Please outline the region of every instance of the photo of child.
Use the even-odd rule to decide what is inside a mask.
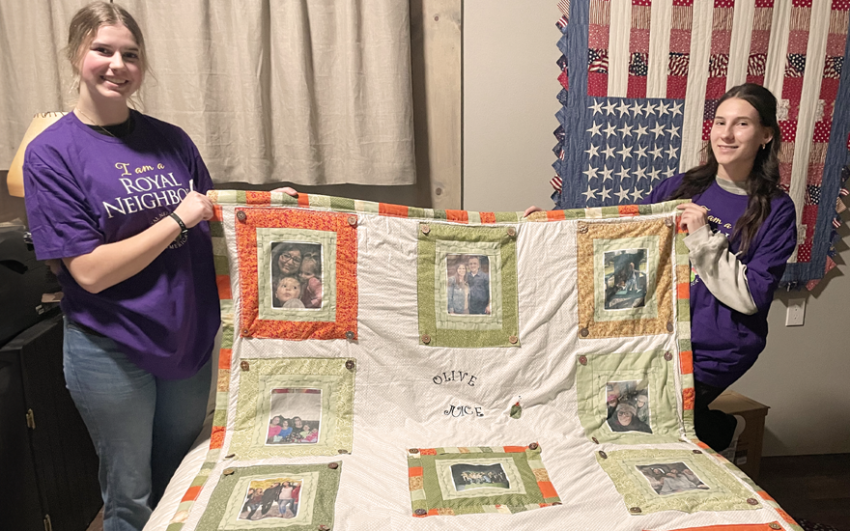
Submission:
[[[279,518],[290,519],[297,516],[300,493],[303,480],[284,477],[250,482],[243,505],[237,520],[246,520],[253,521],[271,518]]]
[[[315,444],[319,442],[322,411],[321,407],[322,395],[322,389],[300,388],[277,388],[272,390],[270,401],[270,417],[265,445]]]
[[[645,477],[656,494],[661,495],[665,495],[674,494],[691,490],[710,490],[710,488],[698,478],[696,474],[691,470],[682,462],[646,465],[636,467]]]
[[[322,307],[321,255],[321,247],[318,246],[320,251],[306,250],[303,258],[299,275],[302,285],[302,292],[301,300],[306,308],[313,309]]]
[[[613,310],[639,308],[644,307],[647,287],[647,249],[627,249],[604,253],[605,285],[605,310]]]
[[[302,285],[300,279],[294,276],[284,276],[279,279],[275,285],[273,307],[278,308],[305,308],[304,304],[301,299]]]
[[[271,247],[272,253],[271,268],[272,308],[298,309],[320,309],[322,305],[322,247],[320,243],[286,241],[282,242],[272,242]]]
[[[450,467],[455,490],[459,492],[469,490],[487,488],[510,489],[510,482],[501,464],[482,465],[478,465],[463,463],[454,464]]]

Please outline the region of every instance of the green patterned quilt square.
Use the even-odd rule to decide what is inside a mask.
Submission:
[[[418,300],[420,344],[429,346],[471,348],[480,347],[519,347],[518,323],[516,248],[517,229],[513,227],[473,227],[420,223],[418,251]]]
[[[636,353],[617,353],[595,354],[577,357],[576,382],[579,417],[587,437],[602,442],[612,441],[621,444],[633,444],[675,442],[679,439],[679,424],[675,382],[675,357],[670,353],[659,351]]]
[[[353,440],[353,414],[355,361],[350,359],[329,358],[277,358],[273,359],[246,359],[248,370],[239,371],[239,389],[233,436],[227,452],[237,454],[240,459],[258,459],[312,455],[338,455],[340,451],[351,452]]]
[[[272,465],[225,469],[214,490],[196,529],[198,531],[224,531],[249,530],[282,531],[314,531],[322,526],[332,530],[334,523],[334,509],[342,466],[341,461],[332,464],[310,465]]]
[[[618,492],[622,495],[631,515],[643,515],[655,512],[674,510],[689,513],[704,511],[752,510],[761,508],[759,497],[730,472],[710,457],[698,450],[627,450],[596,453],[597,461],[613,482]]]
[[[437,514],[452,515],[492,512],[520,512],[560,502],[552,486],[542,461],[540,448],[522,450],[497,447],[472,447],[468,448],[439,448],[434,451],[411,454],[408,458],[412,509],[415,515],[424,515],[432,511]]]

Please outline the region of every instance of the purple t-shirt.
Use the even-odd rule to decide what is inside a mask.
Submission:
[[[765,346],[768,330],[767,317],[775,291],[796,244],[796,216],[794,203],[786,193],[772,200],[770,214],[759,229],[745,256],[739,256],[740,261],[747,266],[746,274],[748,286],[758,310],[754,315],[745,315],[718,301],[692,269],[690,293],[691,319],[691,337],[695,380],[718,387],[727,387],[743,375],[756,361]],[[711,229],[731,237],[735,224],[748,206],[748,196],[726,191],[714,182],[705,192],[692,198],[693,202],[709,209],[708,218]],[[666,200],[677,190],[684,176],[678,175],[658,183],[644,203],[654,203]],[[737,237],[730,245],[730,251],[736,254],[739,242]]]
[[[71,112],[51,126],[29,144],[24,161],[25,200],[37,258],[58,259],[88,254],[100,245],[120,241],[142,232],[174,210],[192,187],[202,194],[212,188],[211,178],[194,144],[182,129],[133,111],[134,131],[120,140],[91,130]],[[208,361],[220,320],[209,226],[204,221],[179,238],[140,273],[97,294],[88,293],[74,279],[63,264],[58,277],[65,293],[61,305],[67,318],[112,339],[136,365],[163,379],[182,379],[193,375]]]

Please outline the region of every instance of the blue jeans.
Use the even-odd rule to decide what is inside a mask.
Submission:
[[[99,479],[104,506],[104,531],[141,531],[171,478],[202,428],[205,417],[211,378],[211,362],[207,363],[195,376],[182,380],[163,380],[138,367],[126,358],[111,339],[84,331],[66,319],[64,333],[64,372],[68,388],[93,441],[99,457]]]

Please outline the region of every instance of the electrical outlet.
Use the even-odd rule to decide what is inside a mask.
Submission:
[[[786,318],[786,326],[802,326],[804,323],[806,298],[798,298],[796,299],[789,299],[788,304]]]

